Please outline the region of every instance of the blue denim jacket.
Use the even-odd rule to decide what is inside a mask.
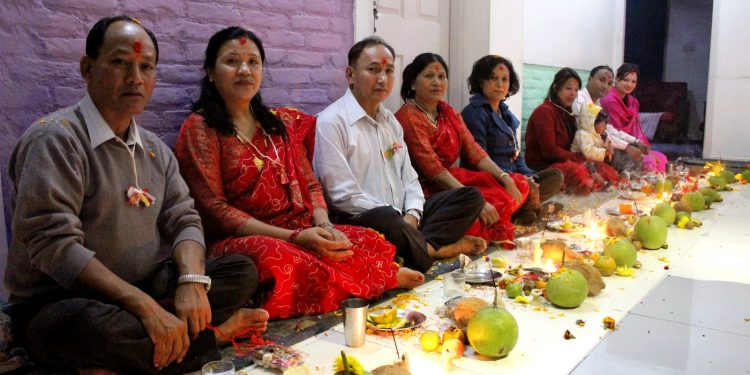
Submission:
[[[515,132],[520,125],[519,120],[510,112],[508,107],[504,102],[500,102],[500,109],[504,116],[511,120],[509,125],[499,114],[494,112],[485,97],[481,94],[475,94],[470,98],[470,102],[462,111],[462,118],[478,144],[485,150],[496,164],[506,172],[515,172],[538,179],[536,173],[526,165],[524,157],[520,155],[516,160],[512,159],[515,149]]]

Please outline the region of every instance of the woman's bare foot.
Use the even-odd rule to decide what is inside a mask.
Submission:
[[[397,273],[397,287],[400,288],[411,289],[424,283],[424,276],[421,272],[410,269],[411,268],[401,267]]]
[[[467,235],[463,237],[456,242],[452,244],[444,246],[434,252],[438,258],[450,258],[462,254],[477,255],[482,253],[487,249],[487,244],[485,240],[481,238]]]
[[[267,311],[263,309],[240,308],[228,319],[223,323],[217,327],[221,334],[217,332],[216,335],[217,344],[222,345],[229,343],[228,339],[240,333],[261,333],[266,331],[269,315]]]

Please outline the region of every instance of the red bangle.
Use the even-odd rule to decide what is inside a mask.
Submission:
[[[292,243],[294,243],[294,241],[299,234],[303,229],[304,228],[296,228],[289,237],[287,241],[287,242]]]

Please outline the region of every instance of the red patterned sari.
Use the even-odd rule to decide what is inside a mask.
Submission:
[[[441,101],[438,105],[438,124],[433,126],[424,113],[412,103],[404,104],[395,115],[404,129],[404,139],[407,144],[411,160],[419,175],[425,195],[428,196],[442,190],[437,184],[431,183],[438,175],[446,171],[464,185],[475,187],[481,191],[486,201],[495,207],[499,215],[499,221],[488,228],[478,218],[466,234],[480,237],[490,241],[512,240],[514,236],[514,227],[511,221],[512,214],[521,206],[528,196],[529,186],[526,177],[517,173],[509,173],[523,197],[519,205],[499,182],[488,172],[470,170],[457,167],[459,156],[475,166],[488,155],[476,142],[460,116],[447,102]]]
[[[190,188],[202,217],[209,245],[208,256],[216,256],[237,253],[251,257],[258,268],[264,307],[272,318],[282,318],[326,312],[337,309],[343,299],[353,296],[369,299],[379,296],[386,290],[396,287],[398,266],[393,262],[395,247],[373,230],[352,226],[335,226],[353,242],[354,255],[345,261],[337,262],[318,257],[314,252],[282,240],[260,235],[237,237],[236,233],[251,217],[268,224],[289,229],[311,227],[313,209],[317,207],[326,208],[320,185],[315,178],[295,130],[299,127],[314,126],[315,118],[291,109],[283,108],[276,111],[277,116],[286,124],[288,135],[286,139],[276,135],[267,138],[258,130],[251,141],[255,148],[234,136],[221,135],[206,125],[201,115],[193,113],[183,123],[176,145],[176,153],[182,173]]]

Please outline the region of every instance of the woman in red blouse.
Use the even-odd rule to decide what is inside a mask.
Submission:
[[[526,200],[529,189],[528,181],[522,174],[506,173],[494,163],[476,142],[458,113],[444,99],[448,86],[448,68],[441,56],[431,53],[423,53],[404,69],[401,95],[405,102],[395,115],[402,125],[411,160],[420,177],[426,195],[448,189],[466,186],[474,186],[482,192],[486,202],[482,213],[467,234],[478,236],[490,241],[512,240],[514,228],[510,217]],[[458,167],[459,156],[479,171],[474,171]]]
[[[200,98],[193,106],[193,112],[183,123],[176,145],[176,153],[181,169],[202,216],[209,244],[208,254],[212,256],[239,253],[252,257],[257,266],[264,298],[262,304],[272,319],[332,311],[339,307],[340,301],[351,296],[373,298],[394,287],[411,288],[424,282],[423,274],[394,264],[395,248],[374,231],[362,227],[331,225],[321,187],[315,178],[296,133],[296,128],[307,128],[314,124],[314,118],[288,108],[272,111],[262,104],[259,92],[263,76],[264,52],[261,42],[252,32],[238,27],[230,27],[215,34],[208,43]]]
[[[526,162],[532,169],[539,170],[549,167],[558,169],[563,172],[565,189],[570,193],[587,194],[592,191],[598,191],[619,180],[619,176],[616,170],[605,163],[592,161],[587,162],[582,153],[570,151],[577,127],[577,120],[572,110],[572,104],[576,100],[581,83],[579,75],[572,68],[562,68],[555,76],[544,102],[534,110],[529,119],[526,132]]]

